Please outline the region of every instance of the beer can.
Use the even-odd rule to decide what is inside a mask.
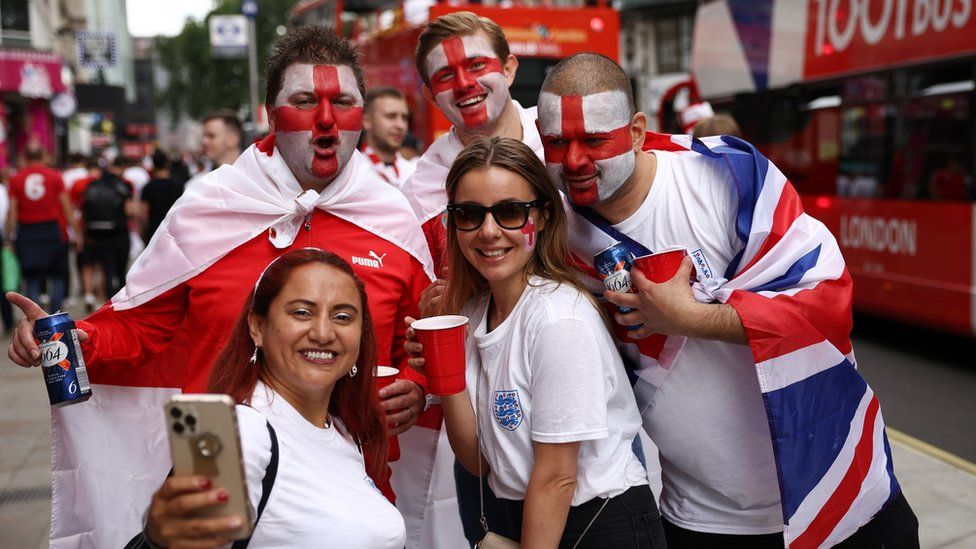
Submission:
[[[616,243],[603,250],[594,257],[594,267],[602,277],[605,288],[611,291],[621,293],[629,293],[633,289],[631,280],[630,271],[633,265],[634,256],[622,243]],[[618,309],[622,313],[628,313],[633,309],[626,307],[622,307]]]
[[[41,365],[51,405],[61,407],[86,401],[91,397],[92,391],[88,378],[75,324],[68,313],[58,313],[36,320],[34,327],[34,337],[40,348]]]

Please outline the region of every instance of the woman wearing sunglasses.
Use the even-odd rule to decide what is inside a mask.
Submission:
[[[665,547],[658,511],[644,470],[630,446],[642,423],[623,366],[595,301],[579,283],[567,260],[566,220],[560,196],[534,152],[518,140],[495,138],[477,141],[459,154],[448,175],[448,258],[451,266],[441,312],[463,314],[470,319],[467,343],[467,392],[441,397],[450,441],[458,460],[472,473],[488,472],[490,486],[506,506],[511,529],[524,547]],[[410,342],[406,349],[419,357],[420,343]],[[413,358],[411,365],[423,367],[423,358]]]

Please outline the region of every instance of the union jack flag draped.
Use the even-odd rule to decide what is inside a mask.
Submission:
[[[736,309],[745,327],[769,423],[783,509],[785,544],[791,548],[831,547],[850,536],[900,494],[878,401],[857,370],[850,337],[851,326],[852,281],[834,237],[822,223],[803,212],[799,196],[783,174],[752,145],[733,137],[723,136],[694,140],[689,136],[648,133],[644,150],[663,150],[724,160],[735,186],[738,199],[734,228],[742,247],[721,278],[694,283],[693,292],[697,301],[727,303]],[[663,384],[686,338],[655,335],[638,341],[627,339],[625,328],[617,331],[622,353],[635,367],[631,378],[642,412],[656,389]],[[569,232],[575,261],[587,273],[591,287],[603,290],[591,259],[604,248],[619,241],[631,247],[637,256],[650,252],[620,233],[592,211],[567,205],[571,211]]]

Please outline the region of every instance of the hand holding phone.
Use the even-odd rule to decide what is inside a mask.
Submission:
[[[145,534],[154,544],[166,547],[189,546],[204,548],[218,548],[231,543],[244,524],[244,520],[238,516],[219,516],[215,518],[190,518],[201,510],[225,505],[224,490],[212,487],[212,482],[208,477],[179,475],[169,476],[160,489],[154,494],[149,513]]]
[[[178,540],[209,544],[217,547],[232,540],[248,538],[253,527],[248,499],[241,450],[233,401],[225,395],[196,395],[176,395],[164,406],[173,462],[173,474],[154,495],[147,530],[151,540],[169,545]]]

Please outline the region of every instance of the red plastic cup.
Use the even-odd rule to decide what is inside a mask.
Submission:
[[[378,366],[376,372],[376,386],[378,390],[388,386],[396,380],[399,373],[399,369],[386,366]],[[394,435],[389,437],[388,462],[397,461],[400,457],[400,450],[397,437]]]
[[[423,346],[424,368],[427,377],[428,389],[431,393],[439,396],[455,394],[465,390],[465,342],[468,318],[457,314],[425,318],[414,322],[411,327],[415,330],[418,339]]]
[[[667,282],[673,278],[677,272],[684,258],[688,255],[685,248],[677,247],[662,250],[652,254],[639,257],[634,260],[634,266],[638,268],[645,277],[651,281],[657,283]]]

